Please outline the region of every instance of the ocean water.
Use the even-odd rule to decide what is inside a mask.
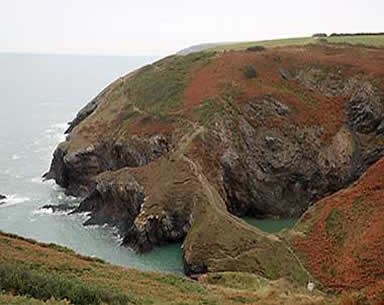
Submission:
[[[74,215],[54,214],[49,210],[43,210],[39,208],[47,204],[78,203],[76,199],[65,196],[63,190],[52,182],[42,182],[41,175],[48,170],[54,149],[58,143],[64,139],[63,133],[69,121],[73,119],[79,109],[113,80],[140,66],[154,61],[156,57],[124,57],[57,55],[32,55],[0,54],[0,193],[9,197],[4,204],[0,205],[0,230],[45,242],[51,242],[66,246],[81,254],[99,257],[112,263],[144,270],[179,273],[183,273],[180,243],[154,250],[148,254],[138,255],[126,248],[120,247],[120,237],[113,228],[95,226],[85,227],[81,224],[86,220],[87,215]]]
[[[294,227],[298,220],[298,219],[294,218],[282,219],[258,219],[250,217],[244,217],[243,220],[244,220],[249,224],[256,227],[265,232],[270,233],[278,233],[282,230],[285,229],[289,229]]]

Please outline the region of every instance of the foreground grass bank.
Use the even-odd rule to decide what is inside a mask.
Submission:
[[[225,273],[211,274],[202,278],[200,282],[169,274],[162,274],[138,271],[109,264],[98,259],[81,256],[66,248],[51,244],[42,244],[32,240],[26,239],[10,234],[0,233],[0,286],[1,290],[0,299],[0,304],[28,304],[35,305],[46,304],[51,305],[74,304],[174,304],[182,305],[195,304],[217,305],[222,304],[279,304],[283,301],[287,304],[332,304],[318,293],[307,294],[306,288],[296,286],[285,280],[271,282],[254,275],[243,273]]]

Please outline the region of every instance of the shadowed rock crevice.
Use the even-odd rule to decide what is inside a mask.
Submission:
[[[346,111],[349,123],[351,127],[358,132],[368,134],[375,131],[382,132],[382,126],[379,127],[383,121],[384,117],[384,98],[377,89],[373,87],[370,83],[366,82],[356,89],[346,106]]]
[[[108,224],[112,226],[117,226],[122,233],[129,229],[139,212],[145,196],[143,187],[137,182],[133,176],[127,175],[122,176],[118,173],[106,172],[96,178],[96,184],[95,188],[80,204],[80,206],[72,213],[87,212],[91,212],[91,217],[86,221],[85,225],[99,225]]]
[[[276,129],[269,129],[261,127],[255,128],[242,119],[240,123],[240,149],[233,147],[226,149],[221,158],[221,163],[223,167],[223,184],[226,191],[228,210],[239,216],[248,215],[259,217],[277,216],[282,217],[298,217],[308,208],[309,204],[347,185],[358,177],[360,168],[370,165],[363,163],[359,137],[352,131],[345,127],[341,128],[328,143],[320,143],[321,129],[313,128],[304,130],[289,126],[283,131]],[[228,130],[226,136],[234,138],[232,131]]]

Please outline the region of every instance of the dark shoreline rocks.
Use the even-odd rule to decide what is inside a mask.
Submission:
[[[0,194],[0,204],[4,204],[4,200],[5,200],[8,198],[4,195]]]
[[[60,204],[58,205],[45,205],[40,208],[41,209],[51,209],[53,213],[64,212],[65,212],[69,213],[77,208],[77,206],[70,205],[64,204]]]

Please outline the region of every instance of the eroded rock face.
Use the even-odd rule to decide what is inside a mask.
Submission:
[[[313,67],[300,71],[296,77],[297,82],[298,81],[306,87],[312,90],[319,92],[324,95],[329,97],[338,96],[342,96],[348,94],[356,85],[359,82],[358,77],[352,77],[346,80],[344,74],[343,70],[333,71],[325,71],[322,69]]]
[[[94,190],[81,202],[79,207],[72,213],[91,212],[90,217],[84,225],[101,225],[106,224],[117,227],[123,237],[123,244],[139,252],[146,252],[155,246],[177,241],[183,240],[190,228],[192,221],[193,207],[196,203],[198,191],[196,189],[198,185],[195,178],[191,177],[187,166],[176,161],[159,160],[154,162],[150,168],[146,168],[143,172],[138,173],[136,169],[125,168],[115,171],[108,171],[96,176]],[[158,169],[169,170],[170,178],[163,181],[157,179],[160,177],[150,177],[152,172],[154,176],[156,171],[161,175]],[[154,179],[157,185],[153,186]]]
[[[138,217],[132,226],[126,233],[122,244],[130,247],[138,252],[145,252],[152,249],[156,245],[163,245],[171,242],[175,242],[183,240],[187,234],[191,226],[192,214],[190,210],[189,214],[187,211],[177,211],[164,215],[150,215],[146,217]]]
[[[376,130],[380,132],[382,131],[384,110],[384,99],[377,90],[369,83],[363,83],[360,87],[356,89],[346,106],[346,110],[350,126],[358,132],[367,134]]]
[[[45,176],[46,179],[54,179],[58,184],[66,189],[68,194],[84,197],[93,191],[95,184],[94,177],[102,172],[110,170],[117,170],[124,167],[136,167],[143,166],[158,158],[169,150],[169,145],[167,139],[159,134],[148,138],[142,138],[134,137],[129,141],[123,143],[119,141],[112,143],[103,143],[103,142],[92,144],[87,147],[73,151],[69,151],[70,145],[70,140],[60,144],[55,151],[49,172]]]
[[[223,181],[227,196],[228,210],[237,215],[252,215],[260,217],[276,216],[285,217],[297,217],[303,213],[311,202],[346,185],[355,178],[360,160],[359,142],[356,136],[346,128],[342,128],[332,139],[330,144],[325,145],[318,139],[321,135],[321,129],[317,128],[302,130],[293,127],[282,130],[262,128],[255,128],[246,121],[241,119],[239,127],[242,141],[241,150],[233,147],[224,152],[221,158],[221,162],[223,166]]]
[[[86,221],[85,225],[99,225],[108,224],[112,226],[116,226],[123,232],[128,231],[139,212],[145,196],[143,187],[138,183],[134,177],[126,173],[118,173],[115,175],[109,172],[106,172],[96,178],[95,187],[93,191],[80,203],[80,206],[72,213],[87,212],[91,212],[91,218]]]

